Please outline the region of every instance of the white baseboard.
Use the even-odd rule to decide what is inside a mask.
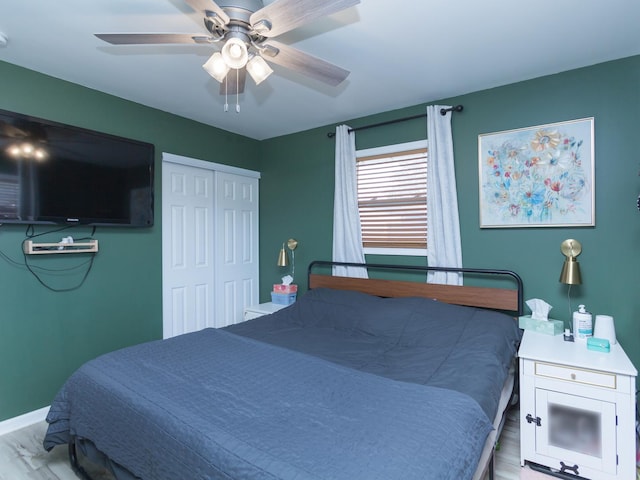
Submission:
[[[0,436],[9,433],[45,420],[46,416],[48,413],[50,406],[47,406],[40,409],[17,416],[0,422]]]

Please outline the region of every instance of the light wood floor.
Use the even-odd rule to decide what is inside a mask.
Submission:
[[[42,448],[42,441],[46,428],[46,422],[41,422],[34,425],[0,437],[0,480],[77,480],[69,465],[66,446],[58,446],[48,453]],[[526,470],[535,476],[525,478],[538,478],[553,479],[551,477],[521,468],[519,462],[519,435],[518,412],[514,410],[509,413],[500,441],[500,445],[496,455],[495,480],[521,480],[521,474]],[[111,476],[103,471],[98,472],[94,471],[90,473],[97,480],[112,480]]]
[[[68,450],[66,446],[57,446],[50,452],[46,452],[41,444],[48,425],[43,421],[0,437],[0,480],[78,480],[70,466],[68,456]],[[86,465],[86,469],[95,480],[113,480],[112,476],[103,470]]]

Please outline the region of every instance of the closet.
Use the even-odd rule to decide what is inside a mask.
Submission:
[[[259,274],[258,265],[258,192],[259,172],[163,153],[162,170],[162,251],[163,273],[163,337],[166,338],[208,327],[221,327],[242,321],[244,307],[258,303]]]

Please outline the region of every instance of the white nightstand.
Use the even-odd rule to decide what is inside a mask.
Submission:
[[[288,305],[275,304],[271,302],[268,302],[252,306],[245,307],[243,316],[245,321],[265,315],[273,313],[281,309],[286,307]]]
[[[528,461],[560,471],[595,480],[632,480],[636,478],[635,443],[635,383],[637,371],[619,344],[612,345],[610,354],[587,350],[585,341],[565,342],[562,335],[552,336],[526,330],[519,349],[520,387],[521,466]]]

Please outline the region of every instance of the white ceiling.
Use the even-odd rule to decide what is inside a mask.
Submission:
[[[248,77],[245,93],[240,96],[241,113],[236,113],[231,99],[229,112],[223,112],[224,97],[219,95],[219,84],[200,67],[214,51],[207,45],[111,46],[97,39],[92,33],[205,33],[201,17],[181,0],[1,0],[0,5],[0,31],[9,38],[6,47],[0,49],[1,60],[255,139],[266,139],[384,111],[410,106],[624,57],[640,54],[640,0],[549,0],[525,1],[503,0],[406,0],[402,2],[363,0],[361,4],[299,28],[276,39],[351,71],[349,78],[337,87],[331,87],[274,65],[275,74],[257,87]]]

